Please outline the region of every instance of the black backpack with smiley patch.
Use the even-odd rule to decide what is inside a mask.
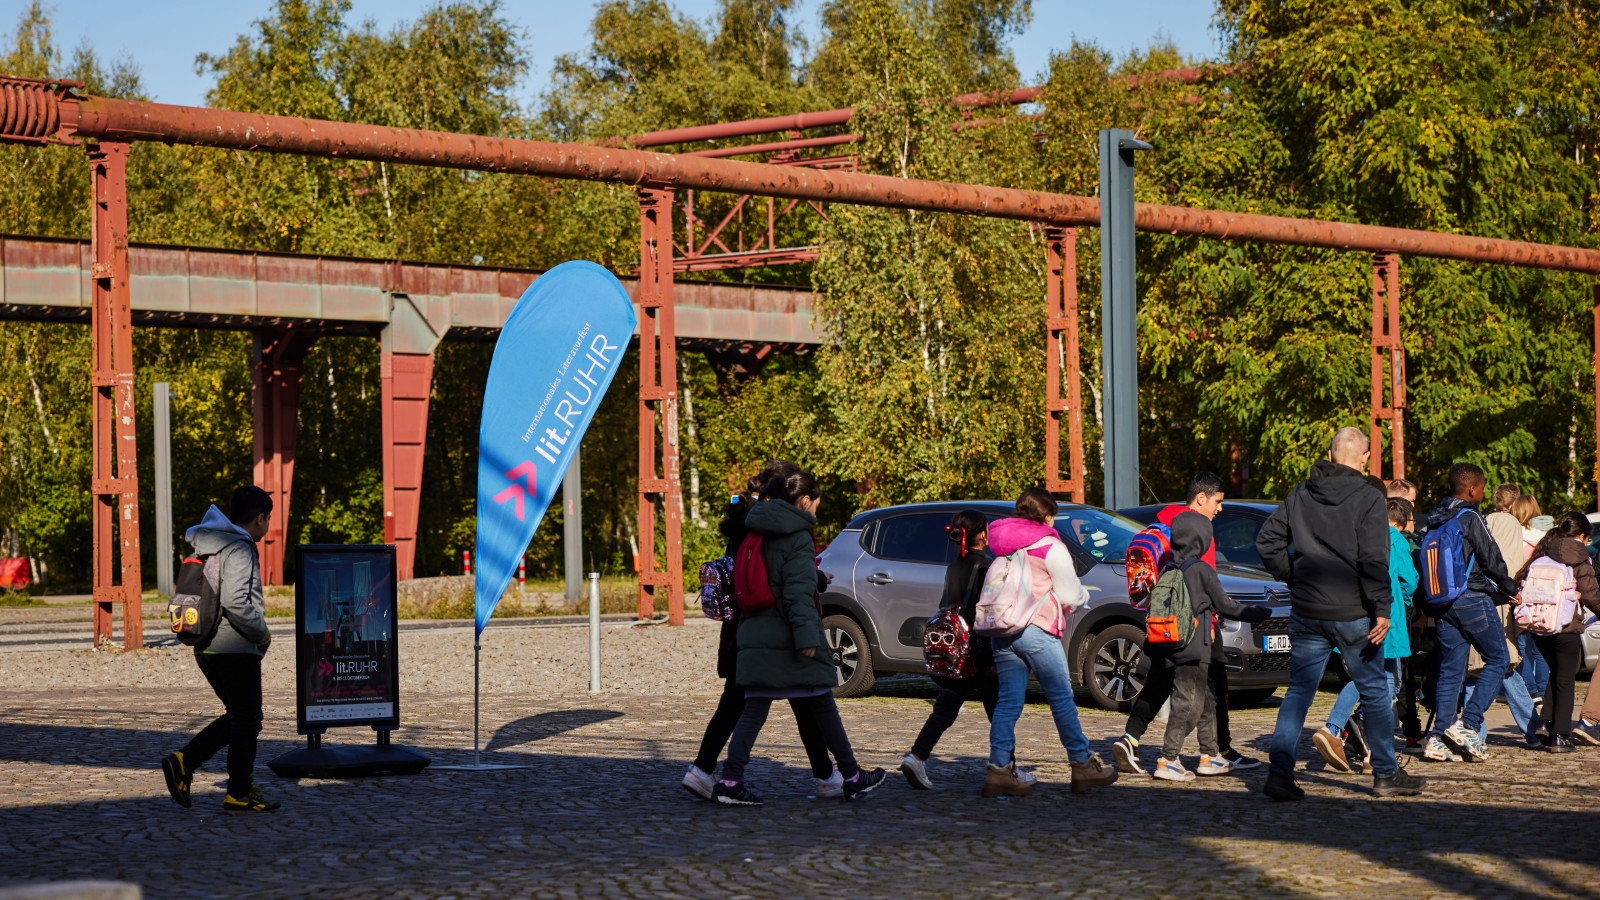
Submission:
[[[194,554],[183,559],[174,584],[174,595],[169,603],[169,613],[171,630],[182,645],[203,648],[215,637],[221,615],[218,583],[220,574],[215,554]]]

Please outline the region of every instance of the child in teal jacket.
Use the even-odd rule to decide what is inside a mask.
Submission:
[[[1400,690],[1400,661],[1411,655],[1408,627],[1408,607],[1420,579],[1406,534],[1414,528],[1413,505],[1402,498],[1388,498],[1387,505],[1389,524],[1389,571],[1392,602],[1389,612],[1390,625],[1383,644],[1384,666],[1389,675],[1391,703]],[[1326,725],[1313,734],[1313,743],[1331,770],[1348,773],[1355,771],[1345,754],[1345,728],[1359,700],[1359,691],[1353,681],[1344,686],[1330,712]]]

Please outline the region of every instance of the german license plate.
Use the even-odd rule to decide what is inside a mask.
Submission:
[[[1291,648],[1291,643],[1289,635],[1268,635],[1263,637],[1264,652],[1269,653],[1283,653],[1290,652]]]

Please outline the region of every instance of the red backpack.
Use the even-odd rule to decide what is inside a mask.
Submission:
[[[1170,528],[1158,523],[1149,526],[1136,534],[1129,544],[1125,553],[1125,564],[1130,602],[1137,609],[1147,609],[1156,584],[1160,576],[1171,567]]]
[[[764,538],[752,530],[745,537],[738,547],[733,566],[733,596],[740,610],[747,615],[775,606],[776,599],[771,589],[764,557]]]

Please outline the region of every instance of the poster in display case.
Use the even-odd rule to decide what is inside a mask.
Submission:
[[[400,726],[396,548],[391,545],[300,545],[295,548],[296,594],[295,637],[298,732],[307,736],[307,747],[285,753],[268,763],[271,770],[284,777],[336,777],[385,773],[413,774],[430,764],[428,757],[390,742],[390,731]],[[322,736],[329,728],[366,726],[378,733],[375,745],[323,745]]]

